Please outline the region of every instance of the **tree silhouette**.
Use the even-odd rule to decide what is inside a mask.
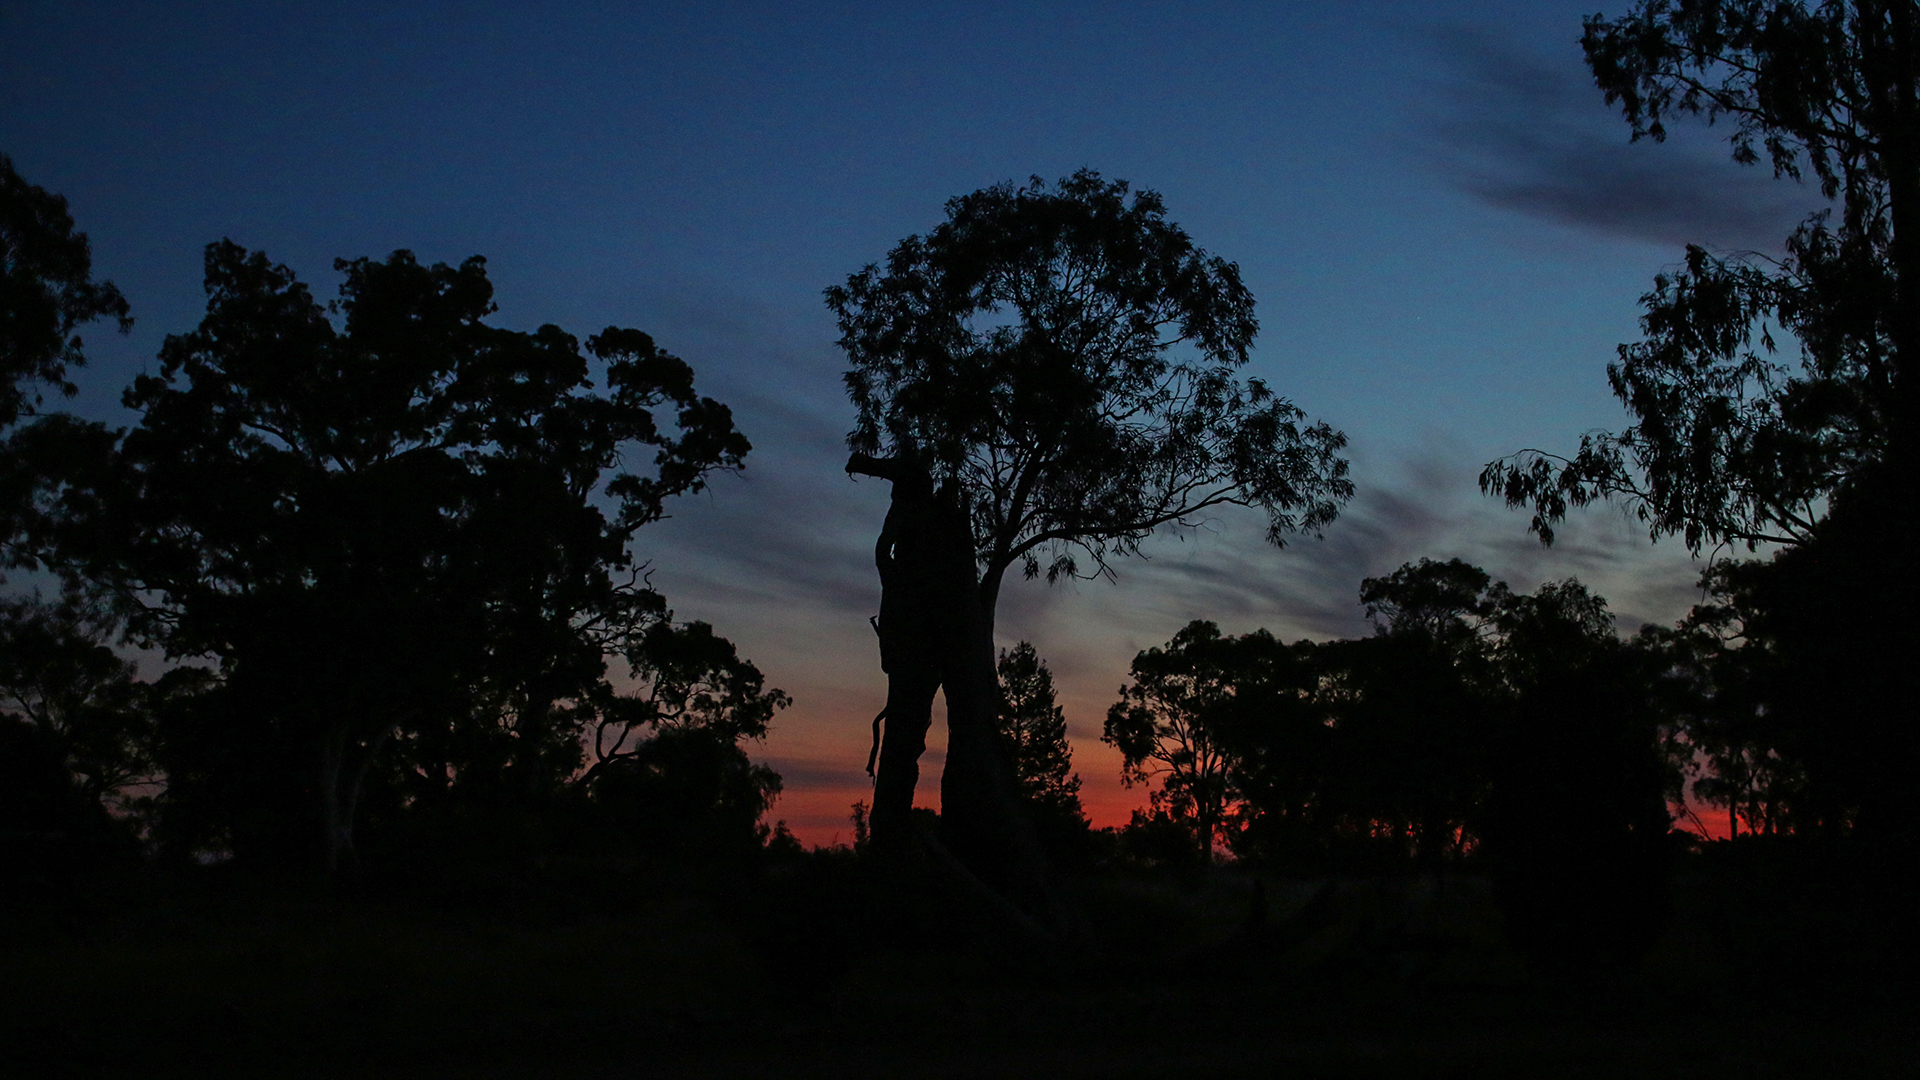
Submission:
[[[1912,621],[1884,616],[1920,604],[1920,581],[1889,538],[1915,535],[1920,519],[1910,492],[1920,457],[1920,197],[1920,5],[1910,0],[1805,3],[1717,0],[1680,4],[1650,0],[1622,19],[1588,19],[1583,44],[1596,81],[1639,137],[1661,138],[1675,117],[1729,122],[1735,160],[1771,163],[1777,176],[1813,178],[1838,209],[1814,214],[1788,239],[1784,259],[1715,255],[1690,247],[1683,270],[1659,277],[1643,300],[1645,340],[1622,348],[1608,380],[1636,421],[1621,433],[1589,433],[1570,458],[1529,451],[1487,466],[1481,489],[1533,510],[1532,528],[1547,542],[1568,508],[1605,498],[1622,498],[1656,537],[1677,533],[1696,551],[1711,543],[1785,546],[1767,594],[1779,649],[1775,706],[1802,732],[1807,764],[1831,822],[1851,802],[1861,830],[1900,838],[1910,854],[1920,852],[1920,828],[1906,811],[1905,778],[1897,765],[1917,752],[1908,663],[1920,636]]]
[[[1664,138],[1666,121],[1679,116],[1731,121],[1735,160],[1771,162],[1777,175],[1799,178],[1809,170],[1842,211],[1837,226],[1826,211],[1812,216],[1788,241],[1786,258],[1720,257],[1690,246],[1683,271],[1659,277],[1643,300],[1645,341],[1624,347],[1607,373],[1614,392],[1637,419],[1625,432],[1586,435],[1571,459],[1530,451],[1487,466],[1481,488],[1534,510],[1533,528],[1546,540],[1567,509],[1600,498],[1623,497],[1655,536],[1680,533],[1692,548],[1725,542],[1802,544],[1818,535],[1829,501],[1869,482],[1873,473],[1910,476],[1920,424],[1920,387],[1911,360],[1920,342],[1920,186],[1919,7],[1910,1],[1817,4],[1731,0],[1676,5],[1656,0],[1617,20],[1588,19],[1582,43],[1596,80],[1639,137]],[[1799,356],[1783,363],[1774,327],[1794,340]]]
[[[1266,510],[1271,541],[1326,525],[1350,493],[1340,434],[1306,418],[1257,379],[1238,381],[1258,324],[1236,266],[1202,252],[1165,214],[1159,196],[1084,170],[1058,183],[1002,184],[950,200],[945,222],[826,292],[852,366],[845,379],[858,414],[849,469],[895,480],[895,535],[926,529],[923,578],[942,596],[910,624],[889,617],[885,600],[879,625],[891,683],[911,691],[888,699],[887,739],[904,747],[897,756],[882,750],[872,823],[876,845],[907,827],[913,780],[891,782],[923,745],[933,691],[943,685],[948,696],[949,754],[942,789],[942,833],[961,856],[984,868],[1009,856],[1012,778],[992,742],[995,608],[1004,576],[1017,565],[1026,576],[1111,575],[1111,558],[1132,553],[1158,528],[1189,526],[1200,511],[1228,503]],[[883,575],[902,572],[895,549],[882,537]],[[923,648],[905,644],[909,633],[945,642]],[[940,658],[938,666],[914,665],[915,656]]]
[[[136,680],[134,667],[104,644],[112,625],[72,596],[52,605],[35,599],[0,599],[0,889],[17,877],[57,884],[101,858],[133,851],[133,811],[144,784],[154,779],[153,709],[160,691]]]
[[[662,599],[642,581],[628,546],[636,529],[660,517],[668,496],[700,488],[710,470],[737,466],[747,447],[724,406],[693,393],[691,370],[637,331],[610,328],[585,344],[551,325],[529,334],[487,326],[493,298],[482,260],[423,267],[408,252],[335,264],[345,274],[339,301],[323,308],[288,269],[226,241],[207,248],[208,313],[196,332],[167,338],[157,373],[138,378],[125,397],[142,418],[91,474],[56,489],[47,510],[68,573],[108,585],[123,604],[134,636],[175,656],[216,659],[218,683],[167,732],[170,807],[187,819],[252,821],[232,842],[257,854],[315,851],[329,867],[353,860],[352,829],[362,788],[395,737],[419,750],[422,734],[487,723],[506,732],[501,769],[510,787],[531,795],[563,782],[581,760],[574,703],[593,697],[605,675],[607,651],[668,616]],[[654,449],[650,473],[622,464],[634,444]],[[427,774],[456,764],[444,758],[416,763]]]
[[[69,425],[58,417],[43,422],[42,430],[10,431],[23,415],[34,415],[43,401],[43,389],[50,387],[69,397],[78,391],[67,372],[85,363],[80,326],[101,319],[112,319],[123,334],[133,326],[128,303],[113,284],[93,280],[88,236],[75,230],[66,199],[22,179],[7,156],[0,153],[0,431],[9,437],[0,447],[0,543],[5,544],[5,565],[32,568],[42,547],[34,503],[51,470],[68,466],[69,439],[50,434]]]
[[[1141,651],[1130,666],[1131,682],[1121,689],[1121,699],[1110,708],[1101,737],[1123,754],[1122,780],[1129,787],[1158,780],[1161,786],[1150,795],[1153,810],[1184,826],[1199,861],[1209,862],[1226,838],[1229,817],[1240,797],[1235,770],[1237,751],[1248,743],[1248,727],[1283,720],[1274,700],[1260,692],[1263,687],[1293,687],[1299,684],[1288,648],[1263,631],[1237,638],[1222,635],[1212,622],[1196,620],[1177,633],[1166,646]]]
[[[1079,795],[1082,779],[1072,771],[1071,747],[1067,737],[1064,712],[1057,703],[1052,673],[1030,642],[1022,641],[1013,648],[1001,650],[997,667],[1002,699],[995,726],[1023,802],[1045,846],[1053,850],[1071,843],[1071,838],[1086,831],[1087,823]]]
[[[1627,969],[1653,944],[1667,916],[1670,824],[1658,740],[1653,665],[1616,636],[1605,600],[1570,578],[1505,600],[1493,618],[1500,636],[1496,664],[1510,696],[1491,743],[1490,794],[1475,824],[1492,862],[1495,891],[1509,938],[1538,965],[1579,978]]]
[[[0,153],[0,430],[37,407],[42,397],[32,384],[49,385],[68,397],[77,391],[67,377],[67,368],[84,365],[83,341],[76,331],[83,325],[101,319],[112,319],[124,334],[132,325],[128,303],[112,283],[93,281],[88,236],[75,230],[66,199],[20,178],[8,156]]]

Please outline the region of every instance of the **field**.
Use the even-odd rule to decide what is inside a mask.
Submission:
[[[1470,874],[1308,879],[1225,868],[1197,874],[1108,871],[1069,884],[1092,938],[1087,946],[1053,953],[1019,946],[953,902],[839,853],[816,853],[775,866],[674,873],[633,864],[546,865],[521,874],[359,882],[351,888],[221,874],[90,881],[64,905],[19,900],[7,921],[0,1035],[25,1076],[604,1077],[643,1076],[1647,1076],[1753,1077],[1909,1075],[1916,1041],[1901,992],[1910,980],[1847,868],[1757,848],[1695,856],[1678,881],[1673,927],[1635,972],[1580,980],[1532,970],[1504,946],[1486,882]]]

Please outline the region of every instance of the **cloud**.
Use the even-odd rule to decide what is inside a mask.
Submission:
[[[1613,607],[1628,630],[1645,621],[1670,622],[1695,601],[1696,562],[1676,543],[1656,545],[1616,508],[1598,507],[1573,514],[1550,549],[1525,531],[1525,516],[1479,494],[1475,481],[1480,464],[1458,447],[1437,443],[1386,461],[1356,460],[1357,497],[1321,540],[1300,536],[1280,550],[1263,543],[1264,521],[1258,512],[1230,509],[1215,515],[1208,529],[1179,540],[1164,536],[1149,547],[1147,557],[1117,564],[1118,582],[1079,584],[1070,603],[1048,605],[1035,587],[1011,590],[1000,621],[1004,638],[1034,634],[1090,635],[1089,625],[1106,627],[1106,636],[1159,644],[1192,617],[1211,619],[1233,633],[1264,627],[1283,637],[1346,638],[1371,632],[1358,599],[1359,582],[1423,557],[1466,559],[1525,592],[1547,581],[1576,576],[1615,601]]]
[[[1432,40],[1451,75],[1416,119],[1415,141],[1447,180],[1489,205],[1602,234],[1677,246],[1688,242],[1725,250],[1777,251],[1788,234],[1811,211],[1825,204],[1815,187],[1774,178],[1768,166],[1742,167],[1732,162],[1724,128],[1677,122],[1666,142],[1630,142],[1626,124],[1594,86],[1576,50],[1560,58],[1526,53],[1484,30],[1454,26],[1436,29]]]

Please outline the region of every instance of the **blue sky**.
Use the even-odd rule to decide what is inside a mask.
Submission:
[[[1194,537],[1159,540],[1112,583],[1010,589],[999,622],[1006,643],[1029,637],[1056,668],[1090,802],[1105,822],[1137,803],[1096,734],[1133,654],[1203,616],[1236,633],[1263,625],[1286,637],[1363,634],[1357,582],[1420,556],[1471,558],[1521,589],[1576,573],[1610,598],[1626,627],[1683,613],[1697,568],[1672,540],[1656,546],[1610,510],[1584,514],[1549,551],[1473,488],[1480,464],[1526,446],[1566,450],[1582,430],[1625,424],[1602,373],[1617,344],[1636,338],[1637,298],[1688,243],[1770,250],[1818,200],[1816,192],[1734,164],[1709,131],[1634,146],[1586,78],[1576,41],[1593,0],[1465,3],[1073,4],[104,4],[18,0],[0,9],[0,147],[29,180],[66,195],[94,247],[96,271],[122,286],[139,322],[129,338],[94,331],[80,410],[113,418],[119,389],[201,313],[200,250],[221,236],[269,253],[328,296],[334,259],[409,248],[430,261],[486,255],[507,327],[636,325],[694,364],[702,390],[728,402],[755,447],[745,472],[682,504],[641,543],[679,616],[711,620],[796,698],[763,753],[789,780],[780,814],[825,841],[863,790],[867,724],[885,693],[867,617],[878,603],[870,546],[886,506],[885,484],[845,478],[843,366],[820,291],[940,220],[945,199],[995,182],[1093,169],[1155,190],[1201,246],[1240,264],[1264,326],[1250,372],[1349,435],[1359,497],[1323,540],[1266,549],[1258,523],[1227,512]]]

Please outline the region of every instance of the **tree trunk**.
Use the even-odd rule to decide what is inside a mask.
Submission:
[[[854,454],[847,471],[891,480],[894,498],[874,554],[882,583],[881,612],[874,622],[889,687],[870,821],[871,843],[878,852],[912,851],[924,841],[913,832],[911,809],[935,691],[945,689],[949,744],[942,779],[942,810],[939,843],[973,875],[1004,894],[1054,932],[1077,931],[1077,922],[1047,884],[1044,856],[1020,805],[1013,771],[994,735],[1000,697],[993,639],[992,589],[982,589],[975,567],[971,526],[958,492],[948,487],[935,495],[928,471],[916,462]]]
[[[1039,902],[1044,896],[1045,859],[1020,803],[1012,766],[995,734],[1000,697],[990,614],[975,602],[967,606],[964,638],[951,653],[943,675],[948,711],[948,754],[942,781],[941,839],[953,854],[986,881],[1024,902]]]

